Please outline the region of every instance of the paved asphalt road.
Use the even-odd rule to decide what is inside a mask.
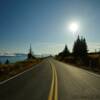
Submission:
[[[78,68],[75,67],[67,64],[62,63],[51,58],[48,58],[39,64],[33,67],[31,70],[24,73],[15,78],[12,79],[3,84],[0,85],[0,100],[48,100],[48,96],[51,88],[52,80],[52,70],[50,62],[52,63],[53,67],[57,68],[56,69],[57,77],[58,89],[58,100],[100,100],[100,75],[97,75],[82,69]]]
[[[25,74],[20,75],[17,77],[1,85],[0,86],[0,100],[48,100],[48,96],[51,84],[51,77],[52,79],[51,75],[52,77],[51,72],[51,67],[47,60],[44,60],[43,62],[36,66],[33,66],[33,69],[29,71],[24,73]]]
[[[53,62],[55,66],[57,71],[58,81],[58,96],[59,100],[100,100],[100,75],[97,75],[82,69],[66,64],[62,63],[52,59],[52,63]]]

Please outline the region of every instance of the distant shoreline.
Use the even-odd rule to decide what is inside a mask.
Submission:
[[[23,61],[23,60],[27,59],[27,55],[19,55],[11,56],[5,55],[7,56],[0,56],[0,62],[2,63],[6,63],[4,62],[8,59],[10,63],[14,63],[19,61]]]

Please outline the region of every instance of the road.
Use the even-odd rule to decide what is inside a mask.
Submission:
[[[15,78],[10,80],[5,83],[0,85],[0,100],[47,100],[48,98],[48,96],[51,84],[51,77],[52,79],[51,75],[52,77],[51,67],[47,60],[46,60],[42,62],[38,65],[32,67],[34,68],[26,72],[21,75],[20,75]]]
[[[58,81],[58,96],[59,100],[100,100],[100,75],[97,75],[93,73],[87,71],[73,66],[59,62],[55,60],[52,60],[52,62],[53,62],[55,66],[57,71]]]
[[[15,77],[7,81],[2,84],[0,84],[0,100],[100,100],[100,75],[98,75],[76,67],[68,64],[65,64],[51,58],[47,58],[49,59],[46,59],[39,64],[35,66],[33,66],[33,68]]]

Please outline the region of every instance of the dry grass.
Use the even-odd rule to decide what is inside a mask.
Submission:
[[[13,63],[15,64],[0,64],[0,81],[2,81],[11,77],[25,70],[30,68],[34,65],[38,64],[41,60],[37,59],[32,59],[34,60],[29,60]]]

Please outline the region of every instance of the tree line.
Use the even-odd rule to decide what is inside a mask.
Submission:
[[[73,47],[72,52],[70,52],[66,44],[64,50],[57,55],[57,57],[61,58],[61,59],[65,58],[72,57],[71,61],[72,60],[75,62],[76,61],[80,62],[79,61],[83,63],[87,63],[88,55],[88,48],[87,43],[85,38],[78,36],[75,42],[74,43]]]

